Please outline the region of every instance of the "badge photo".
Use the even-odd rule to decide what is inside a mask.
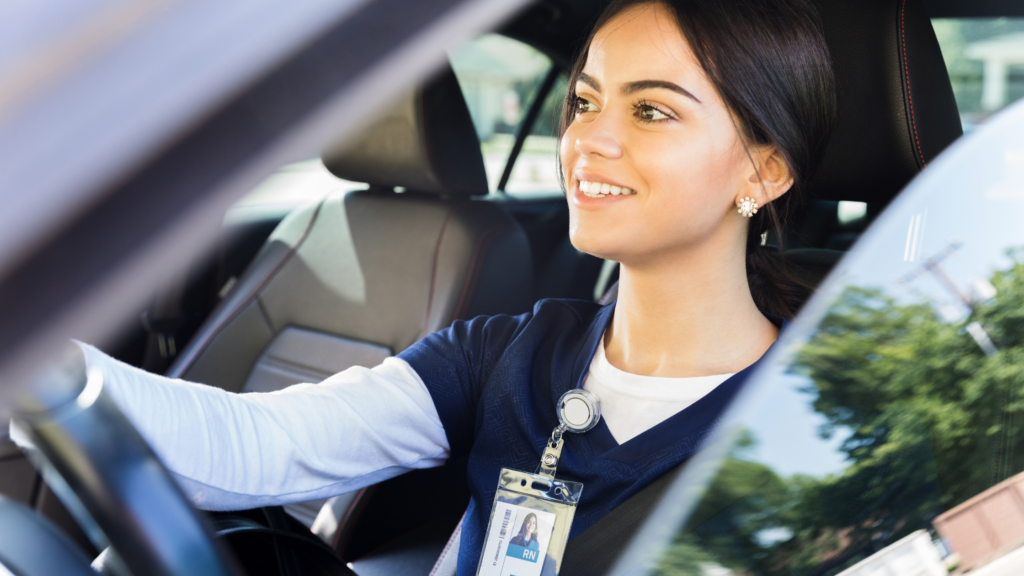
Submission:
[[[505,562],[510,568],[514,568],[521,563],[537,564],[539,559],[543,558],[546,551],[555,520],[555,514],[519,507],[517,521],[513,524],[514,528],[505,555],[509,559]],[[518,570],[510,573],[516,574],[523,573],[523,566]]]

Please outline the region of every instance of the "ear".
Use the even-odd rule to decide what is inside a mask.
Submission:
[[[753,162],[747,182],[745,195],[754,198],[761,207],[782,196],[792,187],[794,180],[789,166],[776,147],[768,145],[752,148],[750,151]]]

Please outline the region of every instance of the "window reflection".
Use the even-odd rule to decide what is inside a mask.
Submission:
[[[806,307],[779,351],[759,373],[722,426],[732,443],[707,452],[727,454],[674,540],[657,561],[656,574],[848,576],[969,574],[983,576],[1024,573],[1024,225],[1024,186],[1020,177],[1024,146],[1024,105],[1019,105],[952,148],[944,161],[933,164],[880,217]]]
[[[801,473],[786,475],[752,457],[759,440],[755,431],[746,431],[690,520],[686,532],[662,560],[661,573],[680,574],[698,565],[717,565],[738,573],[775,574],[835,574],[924,529],[929,543],[942,537],[958,554],[961,568],[971,568],[1024,543],[1024,456],[1024,249],[1010,252],[1014,265],[987,278],[997,295],[975,305],[970,322],[980,324],[1000,347],[990,356],[966,330],[967,320],[950,324],[937,315],[930,302],[905,303],[882,288],[847,287],[820,324],[817,334],[800,349],[788,371],[805,377],[803,392],[809,395],[814,411],[825,418],[819,432],[825,438],[845,433],[839,448],[845,459],[842,470],[817,477]],[[889,551],[905,560],[940,565],[941,547],[930,548],[917,536],[904,543],[908,551]]]

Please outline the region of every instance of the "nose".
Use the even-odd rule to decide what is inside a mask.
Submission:
[[[623,153],[622,145],[616,136],[608,119],[603,119],[599,116],[587,126],[583,133],[579,135],[575,143],[575,149],[581,156],[586,157],[600,156],[606,159],[616,159],[621,157]]]

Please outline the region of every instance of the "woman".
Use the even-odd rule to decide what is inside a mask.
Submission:
[[[600,19],[572,71],[562,125],[560,163],[570,210],[570,236],[577,249],[621,263],[618,303],[606,306],[580,301],[542,300],[529,314],[458,321],[372,369],[352,368],[317,385],[301,384],[276,393],[235,395],[209,387],[169,380],[117,363],[86,345],[87,363],[105,370],[107,389],[161,456],[198,507],[232,509],[299,502],[347,492],[413,469],[440,465],[449,458],[467,457],[472,499],[465,519],[459,555],[459,575],[476,569],[500,468],[533,470],[557,420],[555,402],[564,391],[582,385],[600,397],[605,419],[589,433],[567,436],[557,475],[586,484],[569,537],[573,537],[693,453],[754,365],[775,340],[797,297],[761,240],[768,231],[781,240],[779,225],[793,196],[814,173],[834,114],[834,91],[829,59],[813,9],[803,0],[629,0],[613,3]]]
[[[525,518],[521,526],[518,534],[510,540],[509,544],[522,547],[528,550],[536,551],[540,548],[537,539],[537,519],[535,514],[529,513]]]

